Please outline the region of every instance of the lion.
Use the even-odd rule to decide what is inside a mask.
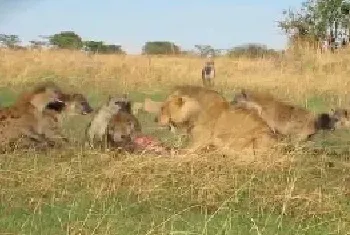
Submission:
[[[203,120],[204,123],[209,113],[215,113],[215,107],[219,104],[227,102],[217,91],[197,86],[183,85],[181,86],[175,86],[172,93],[168,96],[168,100],[170,100],[174,97],[190,96],[196,99],[192,102],[188,102],[187,105],[191,107],[193,115],[191,116],[191,120],[196,119],[198,115],[196,114],[200,112],[207,115],[201,115],[197,122]],[[191,125],[189,125],[190,121],[185,122],[187,123],[182,123],[178,122],[177,124],[170,122],[169,128],[177,128],[184,129],[188,132],[190,131]],[[162,113],[162,109],[164,109],[164,104],[168,101],[164,101],[161,107],[160,113]],[[154,120],[158,123],[159,116]]]
[[[38,84],[32,91],[28,92],[22,93],[13,106],[7,107],[0,109],[0,140],[2,149],[6,149],[10,146],[16,146],[16,143],[22,143],[24,147],[26,142],[22,140],[28,140],[28,143],[37,143],[46,146],[52,146],[53,140],[44,134],[44,111],[47,105],[51,102],[55,102],[62,103],[62,91],[55,83],[49,82],[47,83]]]
[[[235,95],[233,101],[230,103],[235,106],[241,108],[255,111],[266,123],[274,133],[278,133],[283,137],[288,137],[292,142],[296,141],[297,142],[308,140],[317,132],[317,122],[316,124],[317,116],[306,109],[277,99],[270,94],[256,91],[242,90],[241,92]]]
[[[259,150],[270,149],[278,143],[276,138],[270,129],[262,119],[255,113],[249,110],[242,109],[235,107],[231,107],[229,103],[217,92],[204,87],[194,86],[177,86],[164,102],[157,117],[157,121],[160,126],[164,126],[173,125],[179,128],[184,128],[190,136],[191,143],[188,149],[199,150],[211,146],[218,148],[226,152],[249,150],[253,153]]]

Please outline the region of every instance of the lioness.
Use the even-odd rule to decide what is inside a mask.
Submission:
[[[191,144],[190,148],[195,150],[212,145],[220,148],[225,151],[240,151],[246,149],[255,150],[269,148],[278,143],[268,126],[261,120],[257,114],[248,110],[231,107],[225,99],[215,91],[203,87],[195,86],[178,86],[168,97],[162,106],[157,119],[159,125],[163,126],[172,124],[177,127],[186,128],[191,138]]]
[[[255,91],[243,90],[241,92],[235,95],[232,103],[234,106],[254,111],[264,120],[274,133],[278,133],[289,138],[293,141],[302,141],[308,139],[316,133],[316,116],[304,108],[281,101],[269,94]]]

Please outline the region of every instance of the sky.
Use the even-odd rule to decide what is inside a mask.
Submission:
[[[55,0],[0,0],[0,33],[19,35],[24,44],[32,40],[39,39],[37,35],[52,35],[60,31],[73,30],[85,40],[97,40],[113,44],[120,44],[124,50],[131,54],[140,53],[142,47],[146,41],[159,41],[164,40],[173,42],[186,50],[193,49],[195,45],[210,45],[217,49],[227,49],[247,43],[261,43],[266,45],[270,48],[279,49],[285,48],[286,38],[282,31],[277,27],[277,21],[282,18],[282,11],[289,8],[300,8],[302,0],[170,0]]]

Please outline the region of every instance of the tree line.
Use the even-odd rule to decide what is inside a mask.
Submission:
[[[49,36],[39,36],[42,40],[34,40],[30,41],[30,48],[35,48],[39,49],[47,46],[56,48],[61,49],[82,50],[89,51],[93,53],[110,54],[121,54],[125,53],[120,45],[107,44],[102,41],[83,40],[80,36],[73,31],[63,31],[56,34]],[[18,35],[14,35],[0,34],[0,41],[1,45],[10,49],[25,49],[25,47],[19,45],[21,41]]]
[[[82,50],[93,53],[104,54],[126,54],[121,45],[107,44],[103,41],[83,40],[82,37],[73,31],[63,31],[50,36],[39,36],[40,40],[34,40],[30,41],[29,48],[40,49],[44,47],[75,50]],[[179,46],[172,42],[168,41],[150,41],[145,43],[142,49],[142,54],[147,55],[196,55],[204,57],[209,54],[213,56],[219,56],[223,55],[222,50],[216,49],[209,45],[195,45],[193,50],[182,50]],[[238,56],[260,57],[268,55],[277,54],[279,53],[272,49],[268,49],[267,46],[255,43],[248,43],[243,45],[226,50],[228,55],[237,57]],[[28,49],[20,45],[21,41],[18,35],[0,34],[0,46],[12,49]]]
[[[282,29],[289,38],[291,43],[296,39],[303,39],[317,42],[324,41],[328,41],[331,46],[337,47],[341,38],[343,46],[349,42],[350,32],[350,0],[305,0],[299,9],[295,10],[290,9],[284,11],[284,19],[279,22],[279,28]],[[41,48],[45,46],[51,46],[55,48],[64,49],[84,50],[92,53],[107,54],[126,54],[121,45],[107,44],[103,41],[83,40],[78,34],[73,31],[63,31],[50,36],[38,36],[42,39],[30,41],[30,48]],[[171,55],[188,54],[204,56],[210,54],[214,56],[218,56],[222,55],[222,50],[216,49],[209,45],[195,45],[193,50],[182,50],[177,44],[167,41],[150,41],[145,43],[142,49],[142,54],[153,55]],[[267,48],[267,46],[255,43],[248,43],[227,50],[225,54],[236,57],[245,56],[256,58],[267,56],[275,56],[284,52]],[[25,49],[19,45],[21,41],[17,35],[0,34],[0,45],[12,49]]]

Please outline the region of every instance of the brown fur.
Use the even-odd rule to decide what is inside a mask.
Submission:
[[[141,133],[141,127],[139,122],[135,116],[131,114],[124,111],[122,111],[112,117],[108,124],[107,129],[107,143],[110,148],[118,148],[132,152],[135,150],[133,140],[136,134]]]
[[[254,113],[247,110],[231,107],[225,99],[215,91],[201,87],[193,86],[178,86],[170,96],[165,101],[158,116],[158,121],[159,125],[166,125],[173,124],[174,126],[186,128],[191,137],[191,148],[198,149],[211,145],[218,147],[225,151],[240,151],[244,149],[256,150],[270,147],[277,143],[268,126]]]
[[[109,146],[112,147],[126,148],[127,150],[131,150],[130,147],[134,145],[132,142],[135,135],[141,133],[141,126],[137,118],[133,114],[123,111],[121,111],[113,116],[108,125],[107,130],[107,141]]]
[[[271,95],[267,93],[258,92],[242,90],[242,92],[236,95],[234,99],[233,104],[238,107],[250,110],[253,110],[264,120],[274,133],[278,133],[283,136],[287,136],[291,138],[291,140],[302,141],[307,139],[316,133],[316,116],[304,108],[287,103],[276,99]]]
[[[112,117],[108,124],[107,129],[107,142],[110,147],[114,147],[123,148],[124,150],[133,151],[135,150],[133,140],[136,135],[141,133],[141,126],[138,120],[132,112],[131,107],[131,102],[127,99],[127,107],[116,114]]]
[[[39,143],[45,145],[45,146],[53,144],[51,140],[45,136],[43,129],[43,113],[47,104],[51,102],[55,102],[62,97],[61,91],[57,85],[53,83],[45,83],[37,85],[31,92],[23,93],[15,103],[13,106],[0,109],[0,136],[1,148],[2,150],[6,149],[11,145],[16,145],[17,141],[21,142],[24,146],[26,141],[18,141],[23,139],[28,140],[28,142]]]

